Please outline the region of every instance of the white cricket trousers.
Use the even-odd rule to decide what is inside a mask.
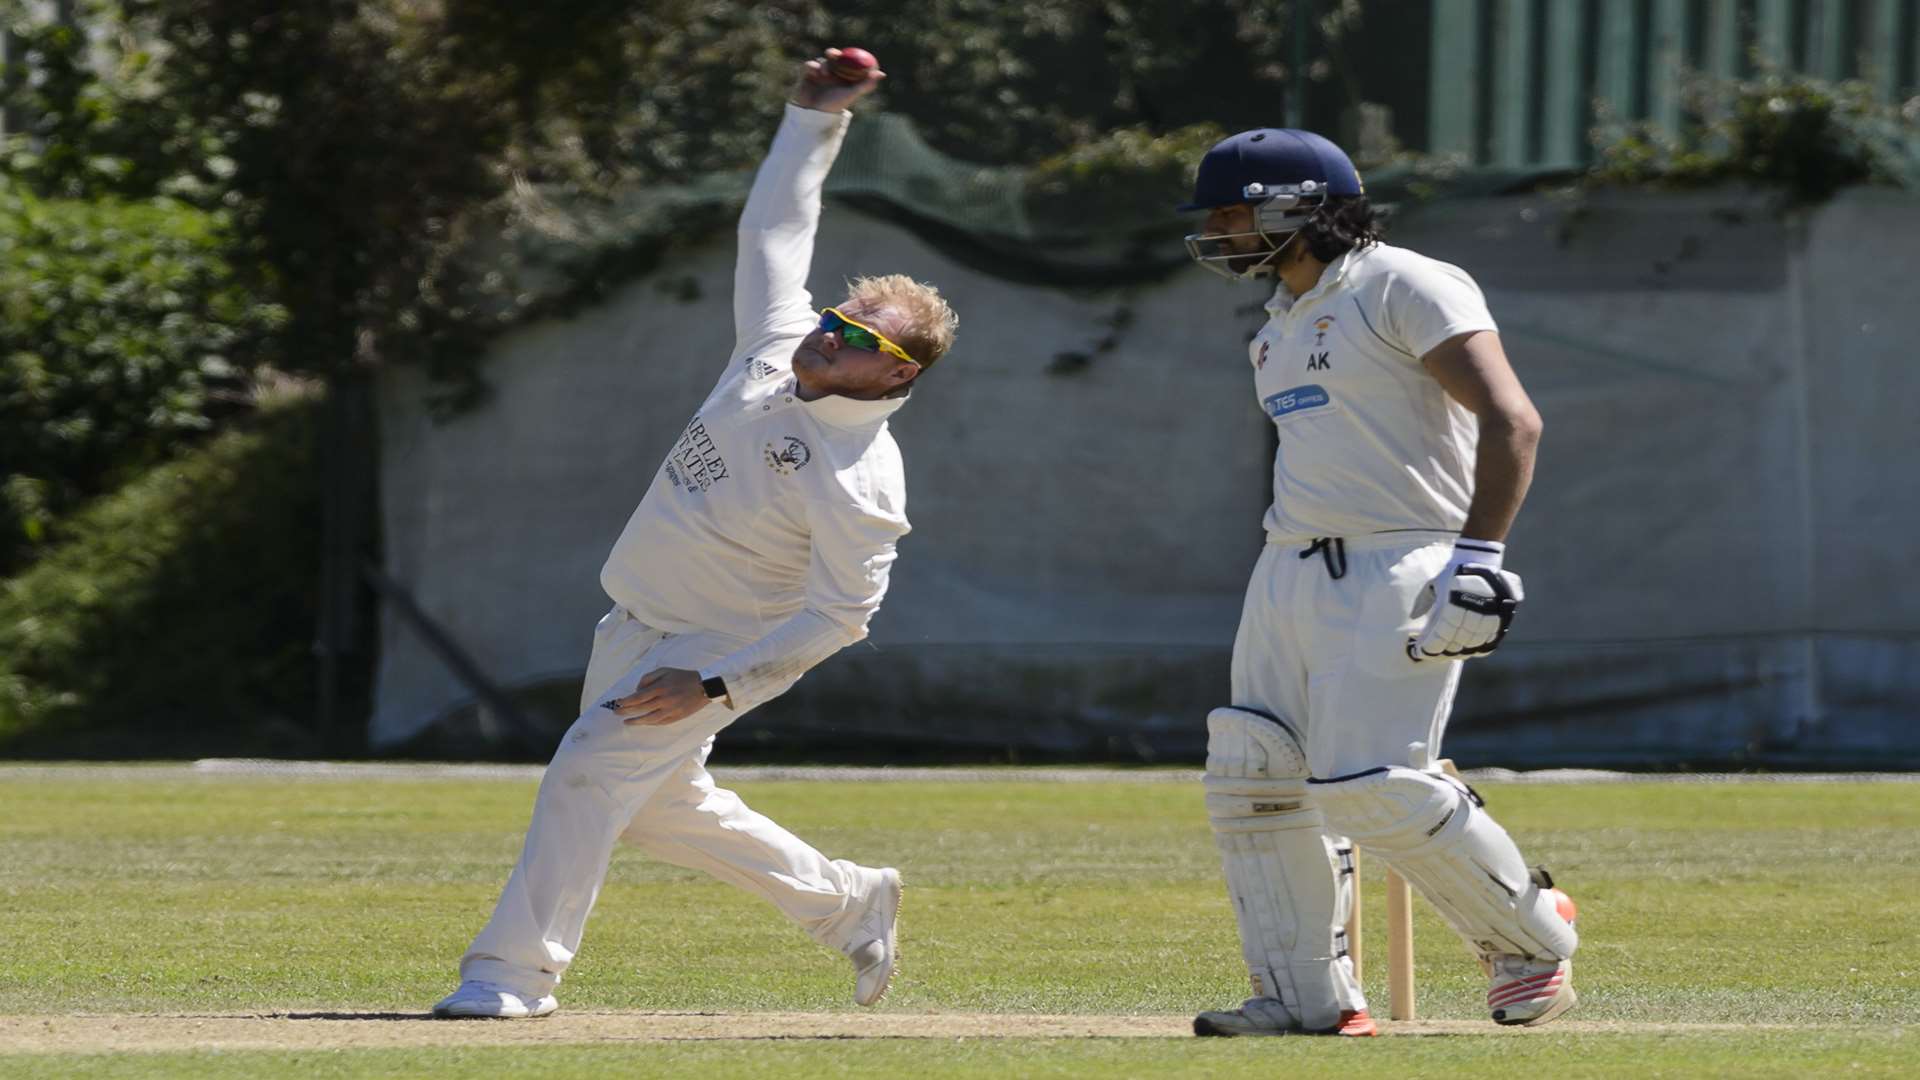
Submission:
[[[1252,573],[1234,646],[1231,669],[1232,705],[1282,717],[1305,734],[1311,775],[1324,780],[1390,764],[1426,770],[1437,755],[1460,674],[1460,661],[1412,661],[1405,652],[1406,643],[1419,624],[1410,613],[1421,592],[1449,563],[1454,533],[1406,531],[1344,538],[1338,547],[1314,552],[1311,541],[1269,540]],[[1420,760],[1410,760],[1410,744],[1421,744]]]
[[[740,715],[717,701],[677,724],[664,727],[629,725],[597,704],[631,692],[645,673],[663,666],[698,670],[740,648],[740,640],[720,634],[670,634],[645,626],[617,605],[597,626],[578,720],[568,729],[542,779],[523,850],[491,917],[460,962],[462,979],[493,982],[532,998],[551,993],[578,950],[585,923],[604,880],[615,841],[620,839],[663,861],[703,871],[762,897],[824,944],[837,948],[856,883],[854,864],[828,858],[769,819],[749,809],[734,793],[717,787],[704,766],[716,734]]]

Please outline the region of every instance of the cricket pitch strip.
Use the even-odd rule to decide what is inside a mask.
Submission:
[[[565,1012],[534,1020],[435,1020],[422,1013],[318,1011],[264,1014],[118,1015],[28,1015],[7,1017],[0,1053],[160,1052],[202,1050],[261,1050],[675,1042],[680,1041],[849,1039],[1192,1038],[1190,1017],[1155,1015],[940,1013],[807,1013]],[[1505,1028],[1480,1020],[1381,1022],[1382,1033],[1389,1037],[1526,1037],[1537,1032],[1646,1033],[1655,1030],[1673,1034],[1755,1030],[1756,1024],[1658,1024],[1565,1020],[1539,1029]]]

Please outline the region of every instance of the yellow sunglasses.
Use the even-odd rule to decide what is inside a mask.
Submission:
[[[857,349],[883,352],[919,367],[921,363],[892,341],[872,328],[851,319],[835,308],[829,307],[822,310],[819,328],[822,332],[831,333],[838,331],[846,344]]]

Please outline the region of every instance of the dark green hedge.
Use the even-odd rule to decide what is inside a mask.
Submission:
[[[251,747],[305,723],[310,718],[320,513],[315,461],[319,407],[305,401],[264,412],[248,430],[228,432],[175,461],[159,466],[61,524],[66,541],[49,550],[26,573],[0,583],[0,753],[64,752],[92,756],[173,755]]]
[[[18,568],[47,539],[50,522],[136,472],[178,451],[212,427],[218,412],[246,399],[246,366],[256,359],[258,338],[279,321],[278,308],[257,301],[234,283],[224,255],[228,240],[217,217],[168,200],[79,202],[41,199],[0,178],[0,575]]]

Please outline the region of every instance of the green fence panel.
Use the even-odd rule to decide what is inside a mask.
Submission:
[[[1697,76],[1717,80],[1744,79],[1766,71],[1805,74],[1832,81],[1864,78],[1883,101],[1896,101],[1916,93],[1916,52],[1920,52],[1920,0],[1432,0],[1431,80],[1428,150],[1479,164],[1511,168],[1577,166],[1591,161],[1589,132],[1596,122],[1650,122],[1681,138],[1695,124],[1687,86]]]

